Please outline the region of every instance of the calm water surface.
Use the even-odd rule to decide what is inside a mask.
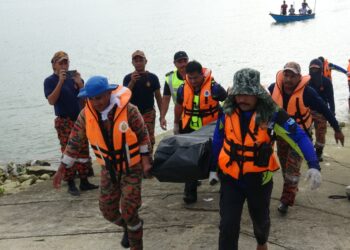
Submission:
[[[235,0],[150,0],[146,1],[96,0],[0,0],[0,7],[0,106],[0,162],[14,161],[19,162],[29,159],[45,159],[56,160],[60,157],[58,141],[53,125],[54,116],[53,107],[48,104],[43,93],[43,80],[52,72],[50,58],[56,50],[66,50],[71,58],[71,69],[78,69],[85,79],[97,74],[106,76],[113,82],[120,83],[125,75],[133,70],[130,55],[136,49],[144,50],[148,59],[147,69],[158,75],[163,86],[165,73],[173,69],[172,60],[173,55],[178,49],[187,51],[191,59],[195,59],[212,69],[216,80],[226,87],[231,86],[233,73],[243,67],[252,67],[261,71],[262,82],[266,85],[274,81],[275,74],[287,61],[294,60],[301,64],[303,72],[307,74],[307,66],[311,59],[323,55],[335,64],[346,67],[350,54],[348,49],[350,38],[349,32],[350,0],[323,0],[316,3],[316,19],[308,21],[282,25],[275,25],[268,12],[278,12],[281,1],[271,0],[259,1],[247,0],[243,1]],[[334,82],[337,116],[340,121],[348,121],[347,104],[348,92],[346,76],[334,71]],[[172,124],[172,111],[167,116],[168,124]],[[157,123],[157,133],[162,132]],[[295,1],[296,8],[302,1]]]

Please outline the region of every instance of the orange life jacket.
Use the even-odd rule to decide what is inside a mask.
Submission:
[[[267,127],[263,128],[256,125],[255,121],[256,113],[252,115],[247,133],[244,138],[242,138],[240,125],[240,115],[238,109],[230,116],[225,115],[225,137],[222,149],[219,155],[218,165],[223,172],[230,175],[235,179],[239,179],[244,174],[255,172],[275,171],[279,169],[279,167],[274,154],[273,147],[273,142],[268,132]],[[261,162],[261,157],[266,159]]]
[[[323,68],[323,75],[328,78],[332,81],[332,71],[330,67],[329,68],[329,63],[327,59],[324,59]]]
[[[109,168],[114,167],[118,171],[128,172],[129,168],[140,162],[141,158],[139,152],[139,146],[137,136],[129,127],[127,113],[127,105],[131,97],[131,91],[127,88],[119,85],[118,88],[111,93],[120,95],[120,105],[116,109],[114,115],[114,122],[111,126],[112,135],[113,135],[112,141],[113,145],[109,145],[110,138],[107,139],[108,135],[107,131],[103,126],[103,121],[99,120],[97,112],[94,109],[89,99],[85,108],[86,124],[86,134],[89,141],[97,158],[98,163]]]
[[[347,69],[348,74],[350,71],[350,59],[349,62]],[[350,83],[350,75],[348,75],[348,80]]]
[[[202,126],[206,125],[213,121],[217,120],[219,107],[219,102],[212,98],[211,87],[213,78],[211,76],[211,71],[208,69],[203,69],[204,81],[201,87],[199,95],[199,108],[194,110],[194,98],[195,94],[191,84],[190,84],[187,75],[184,84],[184,99],[183,104],[182,125],[183,130],[188,124],[192,116],[199,116],[202,120]]]
[[[304,90],[306,86],[310,79],[310,75],[305,75],[307,76],[302,76],[302,78],[298,85],[294,91],[291,95],[287,107],[287,112],[290,116],[294,118],[297,123],[302,126],[302,127],[307,133],[312,123],[312,119],[310,109],[306,107],[303,101],[303,96]],[[277,103],[279,107],[284,108],[283,101],[283,88],[282,84],[283,78],[283,72],[279,71],[276,77],[276,81],[272,95],[272,99]]]

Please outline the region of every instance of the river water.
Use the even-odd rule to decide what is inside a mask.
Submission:
[[[278,12],[282,1],[270,0],[261,1],[251,0],[240,1],[236,0],[150,0],[144,1],[130,0],[126,1],[118,0],[0,0],[0,107],[0,162],[14,161],[21,162],[30,159],[48,159],[54,161],[59,158],[59,146],[53,124],[54,116],[53,107],[48,104],[43,93],[43,80],[52,73],[50,59],[55,51],[62,50],[69,52],[71,63],[71,69],[78,69],[85,80],[94,75],[105,75],[113,82],[120,83],[125,75],[133,70],[130,55],[136,49],[144,50],[148,59],[147,69],[158,75],[163,86],[165,73],[173,69],[172,61],[174,52],[184,49],[192,59],[196,59],[206,67],[211,68],[216,80],[226,87],[231,85],[234,72],[244,67],[251,67],[261,71],[262,82],[266,85],[274,81],[276,72],[288,61],[294,60],[301,64],[303,73],[307,73],[307,67],[310,60],[321,55],[345,69],[350,55],[348,47],[350,39],[349,30],[350,0],[323,0],[317,2],[315,20],[276,26],[268,12]],[[337,115],[340,121],[348,122],[347,102],[348,94],[347,79],[342,73],[333,72]],[[167,116],[168,124],[172,125],[172,111]],[[295,6],[299,9],[300,1],[295,1]],[[157,133],[161,132],[157,122]],[[314,2],[310,2],[310,6],[314,8]]]

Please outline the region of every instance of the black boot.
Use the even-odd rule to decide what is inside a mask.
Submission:
[[[288,207],[289,207],[288,205],[281,202],[280,203],[278,207],[278,211],[279,211],[281,215],[286,215],[288,211]]]
[[[186,204],[191,204],[196,202],[197,200],[197,181],[194,181],[190,182],[186,182],[185,184],[184,195],[183,199]]]
[[[93,170],[91,163],[88,167],[88,172],[87,176],[90,177],[96,176],[94,174],[94,168]]]
[[[95,185],[89,182],[87,178],[85,179],[81,179],[80,183],[80,187],[79,185],[81,191],[84,191],[96,189],[100,186],[96,185]]]
[[[323,148],[316,148],[316,154],[319,162],[322,162],[323,160],[322,156],[323,152]]]
[[[123,236],[121,242],[120,242],[122,247],[126,248],[130,248],[129,240],[127,231],[126,227],[124,227],[124,231]]]
[[[68,193],[69,193],[74,196],[79,196],[80,194],[80,193],[75,184],[74,180],[69,180],[68,183]]]

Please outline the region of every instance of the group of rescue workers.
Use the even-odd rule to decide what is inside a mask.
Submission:
[[[273,183],[273,174],[279,167],[274,151],[274,142],[277,141],[277,155],[282,168],[284,183],[278,211],[286,215],[289,206],[293,206],[298,188],[302,158],[306,159],[309,169],[306,174],[312,190],[318,188],[321,183],[320,164],[325,143],[326,125],[328,121],[334,130],[335,141],[344,145],[344,136],[335,117],[333,89],[330,73],[332,68],[349,73],[321,57],[310,61],[309,74],[302,76],[300,65],[295,62],[289,62],[277,73],[275,82],[266,89],[260,84],[260,72],[246,67],[234,73],[233,84],[227,91],[215,81],[210,69],[202,67],[198,61],[190,61],[185,51],[176,52],[173,61],[176,69],[166,74],[162,98],[158,76],[146,70],[147,59],[143,51],[137,50],[132,55],[132,64],[136,70],[124,77],[123,85],[110,84],[105,76],[93,76],[85,84],[77,71],[69,71],[69,55],[62,51],[55,53],[51,61],[54,73],[44,81],[45,96],[55,109],[55,124],[62,151],[61,163],[54,177],[53,183],[55,188],[59,188],[63,179],[68,182],[68,193],[77,196],[82,191],[99,188],[86,179],[93,174],[88,146],[90,144],[101,167],[99,207],[104,217],[109,221],[124,228],[121,244],[124,248],[142,249],[143,222],[137,213],[141,203],[141,180],[150,176],[153,148],[155,141],[154,133],[156,114],[154,103],[155,97],[160,114],[159,121],[162,129],[167,130],[166,116],[171,98],[174,103],[174,134],[190,133],[216,121],[212,147],[212,168],[208,179],[212,183],[220,181],[220,218],[219,249],[237,249],[243,205],[247,199],[249,213],[252,220],[258,249],[266,249],[270,226],[269,208]],[[184,202],[190,204],[197,201],[197,180],[185,183]],[[76,187],[74,179],[77,172],[80,179],[80,192]],[[312,123],[315,128],[315,145],[312,144]],[[348,80],[350,91],[350,76]]]

